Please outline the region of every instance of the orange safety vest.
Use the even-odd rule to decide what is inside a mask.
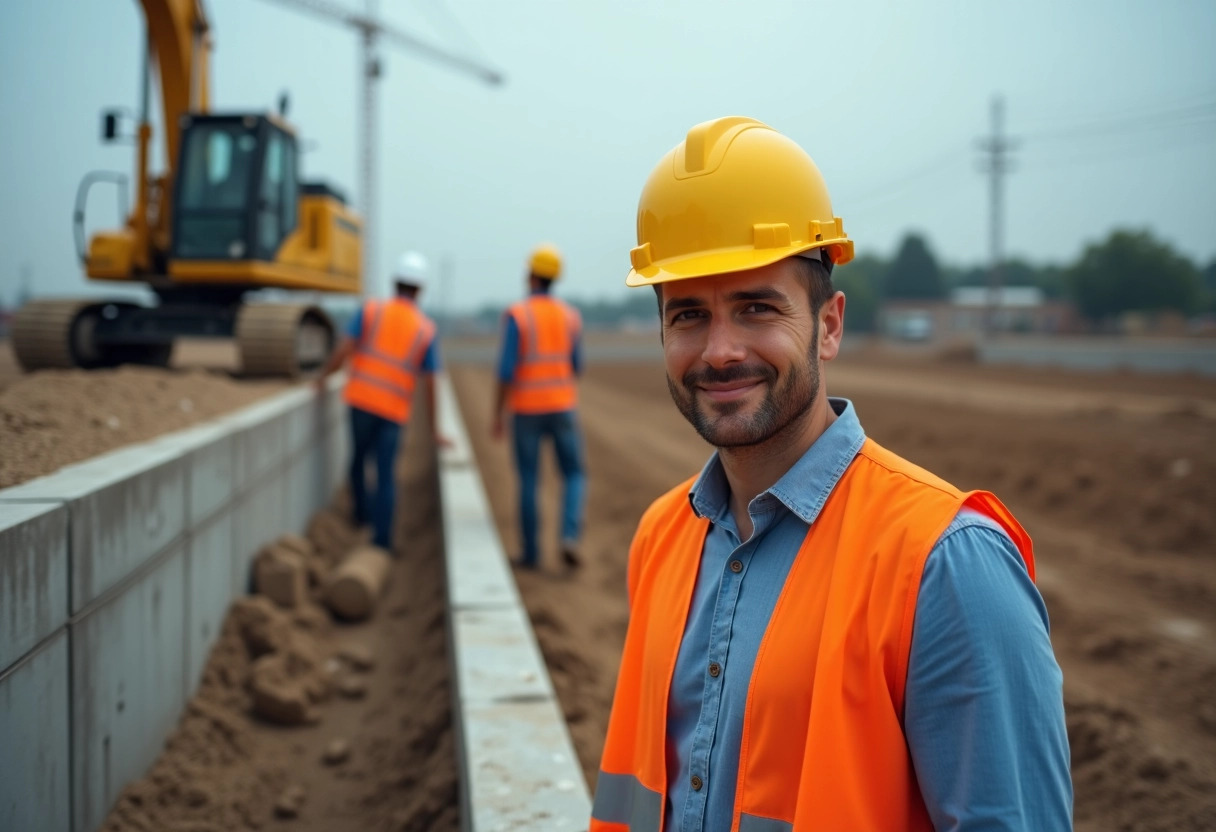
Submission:
[[[992,518],[1008,532],[1035,577],[1031,540],[1006,508],[989,492],[964,493],[867,439],[812,524],[792,566],[756,656],[744,717],[731,832],[933,832],[903,733],[904,693],[918,591],[926,558],[945,529],[964,505]],[[710,521],[695,516],[688,501],[692,479],[658,499],[642,518],[631,549],[629,567],[630,619],[594,804],[591,832],[661,832],[666,801],[665,752],[668,696]]]
[[[352,358],[344,398],[348,405],[405,425],[410,418],[416,378],[434,335],[435,325],[413,303],[402,299],[367,302],[361,313],[363,317],[362,335]]]
[[[581,319],[577,311],[562,301],[548,295],[538,294],[512,305],[507,312],[515,321],[520,335],[518,361],[509,392],[508,405],[512,412],[527,414],[562,412],[574,409],[577,404],[577,390],[571,358],[573,347],[581,328]]]

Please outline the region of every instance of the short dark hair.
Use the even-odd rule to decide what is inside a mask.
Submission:
[[[415,284],[406,282],[401,280],[396,280],[395,283],[396,292],[398,296],[411,299],[416,297],[419,291],[419,287]]]
[[[539,290],[544,293],[549,293],[554,279],[542,276],[533,272],[529,277],[537,282]]]
[[[826,262],[795,256],[794,260],[800,277],[805,284],[813,315],[817,314],[821,307],[832,298],[835,292],[831,277],[833,263],[825,251],[822,256]],[[659,308],[660,318],[662,315],[662,284],[653,284]]]
[[[818,312],[823,304],[830,300],[835,293],[831,276],[833,265],[831,260],[824,251],[822,255],[826,262],[802,257],[794,257],[800,275],[806,285],[813,314]]]

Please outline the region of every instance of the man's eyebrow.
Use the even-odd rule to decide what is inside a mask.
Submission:
[[[664,307],[664,312],[700,307],[705,305],[705,300],[698,297],[681,297],[666,300]]]
[[[727,298],[731,302],[774,300],[784,302],[788,302],[788,298],[783,292],[771,287],[765,287],[757,289],[736,291],[729,294]]]

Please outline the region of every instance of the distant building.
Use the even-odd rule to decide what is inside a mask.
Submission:
[[[1067,302],[1048,299],[1037,286],[1008,286],[994,293],[986,287],[960,287],[953,289],[947,300],[887,300],[879,310],[879,331],[891,338],[917,341],[951,339],[979,335],[989,328],[984,325],[991,314],[993,331],[1008,333],[1065,333],[1075,329],[1073,307]]]

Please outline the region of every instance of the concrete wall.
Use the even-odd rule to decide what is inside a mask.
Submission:
[[[438,420],[454,445],[440,454],[440,474],[448,601],[449,647],[453,669],[453,717],[460,777],[462,827],[468,832],[504,830],[568,832],[587,828],[591,804],[583,775],[536,639],[506,561],[451,386],[444,378],[439,385]]]
[[[303,388],[289,391],[212,422],[94,458],[0,492],[0,830],[12,832],[89,832],[99,827],[121,789],[152,764],[197,682],[230,600],[247,588],[250,562],[261,545],[286,531],[300,531],[341,480],[349,438],[337,378],[322,398]]]

